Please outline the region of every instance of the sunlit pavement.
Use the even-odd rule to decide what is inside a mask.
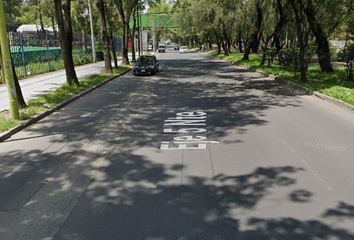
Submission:
[[[353,113],[314,97],[299,94],[255,73],[192,51],[182,55],[168,48],[167,53],[157,54],[161,72],[154,76],[134,76],[131,72],[103,86],[0,144],[0,239],[164,239],[282,239],[354,239],[354,199],[352,185],[354,181],[353,144]]]
[[[60,71],[51,72],[43,74],[32,76],[28,75],[26,79],[20,80],[20,84],[23,95],[26,102],[31,99],[33,99],[53,91],[60,87],[62,84],[66,83],[66,79],[65,70],[58,70]],[[96,75],[104,71],[104,62],[102,61],[93,64],[89,64],[75,67],[76,73],[78,78],[81,79]],[[9,109],[9,100],[8,91],[6,85],[2,84],[0,87],[0,112]],[[121,62],[121,56],[118,60],[118,66]],[[112,61],[112,67],[114,64]]]

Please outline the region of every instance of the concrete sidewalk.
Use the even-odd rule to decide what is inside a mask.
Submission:
[[[26,102],[30,100],[53,91],[60,87],[60,86],[66,82],[65,69],[33,76],[20,81],[20,84],[24,98]],[[104,69],[104,60],[97,63],[89,64],[75,67],[76,72],[78,79],[83,79],[101,73]],[[9,100],[7,88],[5,84],[0,85],[0,112],[4,111],[9,109]],[[122,61],[122,57],[118,57],[118,65],[120,65]],[[114,66],[114,62],[112,62],[112,66]],[[131,53],[129,57],[131,60]]]

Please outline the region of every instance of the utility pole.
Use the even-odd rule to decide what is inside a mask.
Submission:
[[[157,51],[156,50],[155,41],[156,36],[155,35],[155,23],[153,18],[153,52]]]
[[[94,33],[93,24],[92,7],[92,3],[91,0],[88,0],[89,4],[89,12],[90,20],[91,36],[92,53],[93,55],[93,62],[95,63],[97,62],[96,57],[95,41],[95,37]]]
[[[140,22],[140,26],[139,24],[140,28],[140,39],[139,37],[140,41],[140,44],[141,54],[144,55],[143,51],[144,51],[143,45],[143,41],[142,37],[143,33],[142,18],[142,14],[141,13],[139,18]]]
[[[19,113],[17,101],[16,92],[13,75],[12,69],[12,65],[10,51],[7,35],[5,18],[3,4],[3,0],[0,0],[0,41],[2,52],[2,58],[4,69],[6,83],[8,91],[10,107],[10,112],[12,119],[19,119]]]
[[[138,53],[139,57],[141,55],[140,40],[140,29],[139,14],[139,2],[138,0],[137,9],[137,24],[138,40]]]

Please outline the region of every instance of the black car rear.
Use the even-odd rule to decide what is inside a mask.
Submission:
[[[133,68],[133,74],[136,75],[153,75],[157,72],[159,71],[159,67],[158,62],[155,56],[151,55],[142,55],[144,56],[140,56],[136,61]]]

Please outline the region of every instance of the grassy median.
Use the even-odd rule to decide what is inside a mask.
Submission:
[[[319,65],[315,63],[310,63],[307,73],[308,83],[300,83],[300,72],[295,73],[293,68],[285,68],[279,65],[277,61],[272,62],[269,68],[267,62],[263,65],[260,64],[262,60],[262,54],[252,54],[249,56],[250,60],[246,61],[242,61],[243,53],[232,53],[228,56],[212,52],[211,55],[246,66],[253,69],[268,73],[273,75],[277,74],[279,78],[301,85],[312,90],[345,102],[354,105],[354,83],[346,81],[347,77],[345,67],[343,66],[334,66],[334,71],[331,73],[327,73],[321,72],[321,69]]]
[[[59,88],[53,92],[50,93],[29,101],[27,103],[28,107],[19,111],[20,119],[16,120],[11,119],[8,111],[0,112],[0,132],[6,131],[16,126],[21,123],[21,121],[27,120],[37,115],[42,112],[52,108],[57,105],[86,90],[104,81],[109,78],[129,69],[131,67],[120,66],[119,69],[113,69],[114,73],[112,74],[100,74],[84,79],[80,80],[80,86],[71,86],[67,84],[64,84]]]

